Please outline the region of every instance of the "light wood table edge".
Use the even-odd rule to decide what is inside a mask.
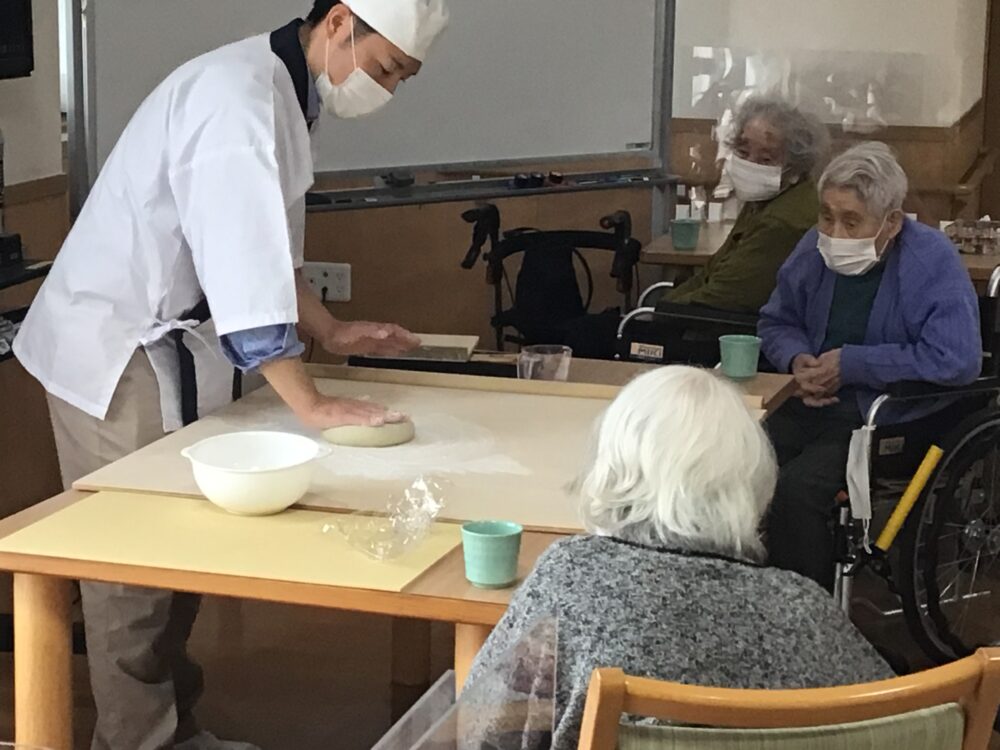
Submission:
[[[763,408],[769,415],[774,413],[793,397],[797,389],[797,385],[795,380],[791,375],[777,374],[772,374],[776,377],[783,377],[787,378],[786,384],[768,400],[763,403]]]
[[[256,578],[4,552],[0,552],[0,568],[15,574],[15,629],[20,635],[16,641],[15,707],[18,743],[68,750],[72,747],[71,581],[81,579],[245,599],[368,613],[417,620],[454,623],[456,688],[463,686],[475,657],[506,610],[515,586],[501,591],[478,591],[465,581],[461,547],[456,547],[418,576],[400,592],[372,590],[270,580]],[[71,490],[0,521],[0,540],[84,499],[89,494]],[[528,532],[524,538],[519,582],[531,571],[538,556],[562,535]],[[411,665],[414,679],[418,677],[423,658]],[[433,593],[446,590],[457,591],[455,597]]]
[[[616,386],[590,383],[533,381],[482,376],[353,367],[341,365],[325,365],[309,364],[306,369],[313,378],[324,380],[342,380],[467,390],[549,396],[612,400],[622,388]]]

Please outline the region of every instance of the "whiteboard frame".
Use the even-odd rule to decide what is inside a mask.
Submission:
[[[672,113],[676,12],[676,0],[655,0],[656,32],[654,59],[653,121],[651,125],[651,145],[650,149],[603,153],[585,153],[548,158],[544,157],[424,164],[404,167],[399,170],[411,173],[483,170],[511,168],[512,172],[542,163],[555,165],[584,162],[596,159],[642,159],[647,163],[641,168],[659,171],[665,176],[669,161],[670,123]],[[69,76],[68,149],[72,216],[76,216],[97,176],[97,152],[96,77],[96,63],[92,52],[95,42],[93,0],[63,0],[70,3],[69,24],[65,37],[71,51]],[[672,198],[667,189],[653,189],[653,228],[655,234],[661,234]],[[376,177],[394,170],[383,168],[319,172],[317,178],[339,178]],[[633,170],[605,170],[603,174],[614,175],[638,171]],[[461,193],[461,184],[454,186]],[[419,185],[413,189],[419,193]]]

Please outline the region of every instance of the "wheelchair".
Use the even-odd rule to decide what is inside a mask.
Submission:
[[[902,616],[915,643],[930,661],[941,665],[969,655],[979,647],[1000,642],[1000,300],[1000,270],[998,266],[980,303],[984,364],[981,378],[965,388],[946,388],[912,382],[895,385],[873,403],[862,431],[856,434],[864,465],[830,506],[835,544],[834,597],[848,617],[860,605],[884,617]],[[717,335],[756,332],[757,318],[687,305],[649,305],[654,294],[673,285],[665,281],[644,291],[635,309],[623,318],[618,330],[617,359],[662,363],[686,361],[713,367],[718,361]],[[701,351],[679,351],[667,342],[670,327],[682,324],[706,333]],[[884,601],[855,597],[855,583],[866,570],[884,585]],[[922,405],[927,407],[917,420],[879,426],[879,418],[889,410]]]
[[[834,507],[835,562],[834,597],[848,616],[857,605],[866,606],[884,616],[903,615],[911,636],[929,660],[940,665],[972,654],[979,646],[1000,643],[1000,379],[998,371],[1000,332],[1000,270],[998,266],[980,303],[985,357],[982,377],[968,387],[948,388],[913,383],[894,386],[874,402],[851,448],[860,459],[848,472],[848,489],[838,495]],[[866,569],[883,581],[897,606],[884,608],[867,599],[854,597],[856,579]],[[879,426],[879,417],[888,409],[930,405],[930,413],[908,423]],[[873,540],[872,528],[881,529]]]
[[[702,306],[660,302],[652,305],[655,296],[674,287],[673,282],[659,282],[649,287],[640,295],[635,308],[621,319],[617,329],[615,359],[659,364],[684,363],[713,367],[720,361],[719,336],[731,334],[757,335],[758,315],[730,312]],[[761,369],[766,371],[771,368],[762,360]]]
[[[503,351],[507,345],[564,344],[571,323],[587,316],[593,302],[595,286],[591,267],[583,251],[596,250],[613,253],[610,273],[626,311],[633,307],[641,245],[632,235],[632,220],[628,211],[619,211],[601,218],[600,225],[605,231],[543,231],[531,228],[518,228],[501,232],[500,212],[494,204],[485,204],[462,213],[463,221],[473,225],[472,243],[460,266],[467,270],[474,269],[481,254],[487,266],[487,283],[493,287],[493,315],[491,319],[497,351]],[[507,262],[520,255],[521,267],[514,286],[507,271]],[[579,276],[586,280],[586,295],[580,293]]]

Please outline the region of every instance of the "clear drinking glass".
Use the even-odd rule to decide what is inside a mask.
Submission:
[[[566,346],[554,345],[536,345],[523,348],[518,358],[518,378],[528,380],[539,380],[564,382],[568,380],[572,357],[572,349]]]

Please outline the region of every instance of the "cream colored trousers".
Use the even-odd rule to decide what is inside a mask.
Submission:
[[[199,734],[192,711],[202,691],[202,670],[188,658],[186,645],[199,608],[200,596],[114,584],[81,582],[81,589],[91,681],[98,715],[92,750],[165,750]],[[145,353],[140,349],[131,359],[116,390],[105,421],[99,420],[50,395],[48,399],[64,486],[69,488],[73,482],[135,451],[164,436],[157,380]]]

